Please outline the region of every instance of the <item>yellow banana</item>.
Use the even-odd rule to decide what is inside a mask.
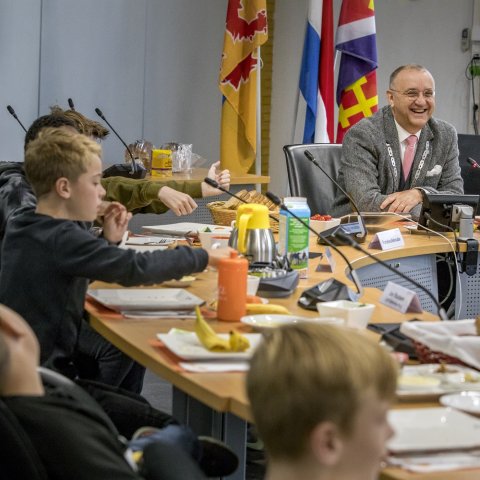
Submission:
[[[246,350],[250,347],[250,342],[245,336],[234,330],[230,331],[229,343],[232,352],[242,352]]]
[[[230,343],[229,341],[218,336],[210,326],[205,320],[202,315],[198,306],[197,305],[195,309],[196,315],[195,328],[195,332],[198,338],[204,347],[210,351],[220,352],[230,351]]]
[[[281,305],[275,304],[258,304],[246,304],[247,314],[290,314],[289,310],[285,307]]]

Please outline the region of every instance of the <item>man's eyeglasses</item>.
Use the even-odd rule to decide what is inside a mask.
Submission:
[[[413,101],[418,99],[421,94],[427,100],[433,99],[435,96],[435,91],[433,90],[426,90],[422,92],[417,91],[419,90],[412,89],[401,92],[397,90],[393,89],[388,89],[393,92],[399,93],[404,96]]]

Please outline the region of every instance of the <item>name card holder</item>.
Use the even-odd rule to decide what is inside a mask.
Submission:
[[[381,303],[392,308],[402,313],[410,312],[421,313],[422,311],[421,305],[417,294],[413,291],[393,282],[389,281],[386,286],[380,300]]]
[[[322,263],[322,261],[320,262],[316,268],[317,273],[318,272],[329,272],[333,273],[336,265],[335,259],[333,258],[332,253],[329,247],[325,247],[325,253],[324,257],[326,258],[327,262],[328,263]]]
[[[404,239],[398,227],[393,229],[387,230],[380,232],[376,233],[369,245],[369,248],[379,249],[384,250],[388,250],[405,246],[404,245]]]

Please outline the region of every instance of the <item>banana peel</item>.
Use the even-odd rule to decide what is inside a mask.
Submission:
[[[223,338],[216,334],[209,324],[204,319],[198,306],[195,308],[196,316],[195,327],[195,332],[202,345],[209,351],[218,352],[242,352],[246,350],[250,347],[250,343],[248,339],[240,333],[233,330],[231,332],[228,340]]]
[[[287,308],[282,305],[274,304],[270,304],[272,303],[267,304],[247,303],[246,306],[247,314],[253,315],[258,314],[288,314],[291,312]]]

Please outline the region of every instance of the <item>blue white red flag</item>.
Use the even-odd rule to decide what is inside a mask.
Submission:
[[[300,84],[301,100],[306,101],[306,108],[303,138],[303,143],[331,143],[334,139],[334,55],[333,32],[333,11],[332,0],[309,0],[308,15],[300,75]]]
[[[337,102],[339,106],[337,135],[336,142],[341,143],[345,134],[349,128],[363,118],[371,115],[378,110],[378,100],[376,78],[377,59],[375,17],[373,0],[343,0],[336,35],[336,49],[342,53],[337,84]]]

